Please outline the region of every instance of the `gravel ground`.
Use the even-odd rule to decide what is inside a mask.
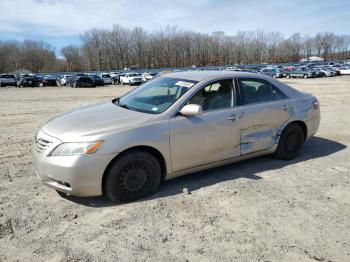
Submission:
[[[115,205],[99,197],[93,198],[62,197],[53,190],[42,185],[34,174],[30,152],[32,137],[38,126],[54,115],[87,104],[110,99],[127,91],[131,87],[111,86],[93,89],[74,89],[59,87],[30,89],[0,88],[0,261],[245,261],[350,261],[350,150],[350,77],[343,76],[334,78],[312,79],[294,79],[282,80],[301,90],[312,92],[321,102],[322,119],[319,134],[305,144],[301,157],[294,161],[286,162],[277,160],[270,155],[182,177],[164,183],[156,195],[135,203]],[[188,188],[190,194],[183,194],[183,188]]]

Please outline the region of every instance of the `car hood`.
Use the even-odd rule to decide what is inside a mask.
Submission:
[[[152,115],[126,109],[119,107],[111,102],[107,102],[88,106],[87,107],[79,108],[57,116],[51,119],[42,127],[42,131],[50,135],[59,139],[64,142],[86,140],[88,136],[90,138],[94,137],[100,138],[104,135],[112,133],[121,130],[141,126],[150,119]]]

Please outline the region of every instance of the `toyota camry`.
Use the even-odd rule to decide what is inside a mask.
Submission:
[[[121,97],[111,101],[84,107],[60,115],[50,120],[38,130],[32,148],[36,173],[44,184],[66,194],[80,196],[93,196],[104,195],[114,202],[123,202],[132,201],[149,195],[157,191],[161,182],[181,175],[267,154],[274,154],[278,159],[289,160],[298,157],[305,141],[314,135],[319,128],[320,118],[319,102],[315,96],[297,90],[273,78],[258,74],[229,71],[194,71],[167,74],[145,83]]]

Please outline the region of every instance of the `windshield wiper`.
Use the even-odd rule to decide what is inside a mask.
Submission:
[[[122,104],[118,103],[119,106],[126,109],[133,110],[132,108],[125,104]]]

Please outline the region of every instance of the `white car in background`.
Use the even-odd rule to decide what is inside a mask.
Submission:
[[[68,82],[68,79],[72,77],[71,75],[63,75],[58,81],[60,86],[67,86]]]
[[[136,73],[126,73],[125,75],[120,77],[120,82],[122,85],[127,84],[131,85],[136,84],[134,85],[141,84],[142,84],[142,78],[140,74]]]
[[[146,82],[153,79],[154,77],[155,76],[149,73],[146,72],[142,74],[141,77],[142,78],[142,82]]]
[[[350,75],[350,66],[348,67],[340,67],[339,70],[341,75]]]
[[[104,84],[112,84],[112,76],[110,74],[106,73],[102,73],[101,75],[100,73],[100,77],[104,80]]]

